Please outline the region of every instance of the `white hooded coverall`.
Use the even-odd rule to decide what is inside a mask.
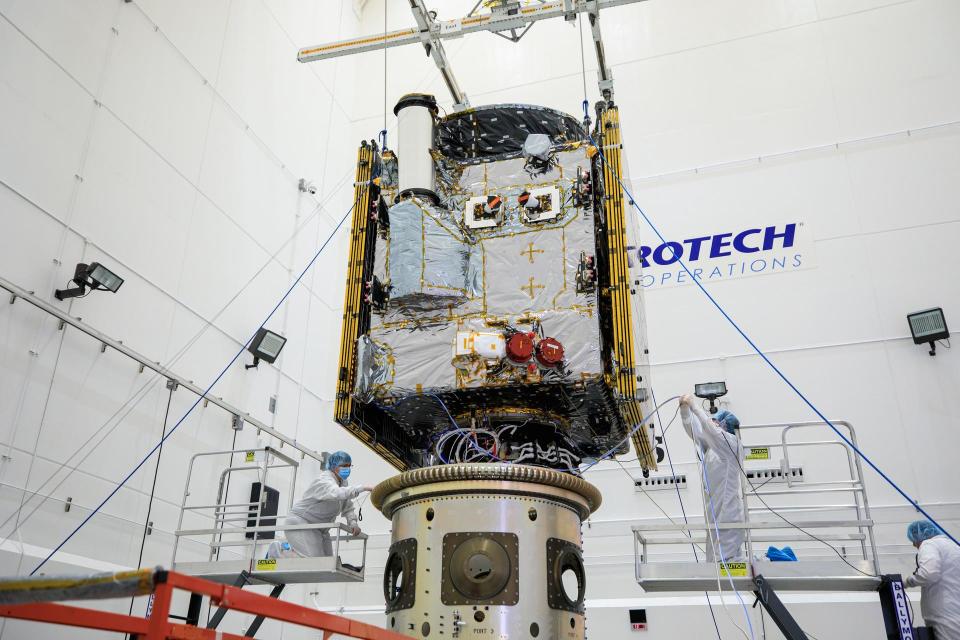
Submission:
[[[904,580],[905,587],[921,586],[921,611],[926,625],[933,628],[937,640],[960,640],[960,548],[944,534],[921,541],[917,559],[918,569]]]
[[[704,505],[706,522],[713,525],[715,513],[717,523],[744,523],[744,508],[740,483],[741,469],[744,453],[738,438],[716,425],[701,407],[683,404],[681,408],[681,418],[685,431],[695,442],[698,449],[702,450],[704,470],[709,490],[704,486]],[[746,532],[741,529],[720,529],[718,538],[716,529],[710,527],[706,553],[708,562],[742,560],[744,556],[742,547]],[[720,554],[716,551],[718,539]]]
[[[330,470],[324,470],[309,486],[300,499],[291,509],[289,514],[284,520],[284,525],[295,525],[325,523],[334,523],[341,514],[346,520],[349,527],[358,527],[358,522],[353,499],[363,491],[363,487],[349,487],[346,480],[341,480]],[[310,557],[329,556],[333,554],[331,538],[327,530],[289,530],[285,532],[286,538],[293,550],[301,556]]]

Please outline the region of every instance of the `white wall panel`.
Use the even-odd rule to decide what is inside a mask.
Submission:
[[[114,270],[125,280],[117,294],[103,292],[91,293],[86,298],[75,300],[70,309],[86,322],[108,336],[128,345],[151,360],[156,361],[164,355],[168,347],[170,327],[177,302],[170,292],[160,290],[152,283],[118,264],[113,256],[106,254],[97,247],[90,244],[83,254],[74,257],[69,254],[64,257],[65,267],[72,269],[77,262],[82,261],[86,263],[99,262]],[[136,363],[131,362],[129,366],[136,368]],[[87,338],[93,344],[98,344],[91,339]],[[58,287],[66,286],[59,282]],[[63,306],[67,303],[57,303]]]
[[[229,0],[212,0],[208,2],[196,3],[189,0],[141,0],[134,9],[142,9],[143,13],[159,26],[162,33],[168,37],[173,44],[208,81],[214,82],[217,77],[221,50],[228,16]]]
[[[750,157],[834,140],[836,133],[830,84],[823,74],[823,57],[818,30],[814,25],[759,36],[616,67],[614,73],[632,80],[617,85],[617,97],[624,110],[626,125],[633,134],[634,144],[645,149],[649,155],[647,161],[634,162],[632,170],[643,175]]]
[[[62,222],[41,210],[9,189],[0,186],[0,223],[6,231],[0,235],[0,251],[6,257],[2,276],[52,302],[55,288],[63,287],[74,274],[76,264],[83,255],[84,245],[82,240],[74,234],[66,231]],[[56,264],[55,259],[59,259],[62,264]]]
[[[307,114],[321,113],[330,99],[329,94],[309,69],[296,64],[296,45],[291,42],[264,5],[259,2],[233,3],[224,48],[223,65],[217,87],[228,102],[295,174],[309,174],[310,139],[315,140],[316,123]],[[295,118],[297,126],[289,127],[287,118]]]
[[[910,335],[906,317],[908,313],[938,306],[943,307],[948,320],[960,316],[960,284],[948,274],[956,272],[960,264],[955,248],[960,240],[960,216],[952,222],[933,226],[910,229],[897,233],[882,233],[863,237],[862,243],[870,256],[893,256],[889,268],[873,272],[872,280],[877,299],[877,310],[887,333],[897,335]],[[933,366],[934,362],[928,358],[928,364]]]
[[[858,233],[861,229],[859,218],[851,214],[855,211],[854,188],[850,185],[849,166],[858,154],[842,154],[832,150],[812,153],[808,156],[766,160],[696,173],[691,172],[647,179],[635,168],[649,151],[640,146],[626,148],[634,180],[628,186],[640,205],[668,240],[686,238],[683,233],[739,230],[769,224],[781,225],[788,222],[804,222],[813,238],[819,240]],[[642,238],[653,241],[656,236],[635,210],[631,210]],[[626,129],[625,134],[631,136],[631,129]]]
[[[2,400],[3,444],[19,447],[27,451],[33,452],[39,428],[47,403],[48,390],[56,369],[62,334],[58,330],[58,322],[18,303],[7,307],[4,324],[4,362],[11,365],[4,368]]]
[[[300,380],[301,372],[305,355],[305,346],[310,338],[316,335],[315,329],[311,327],[311,319],[317,319],[312,315],[311,302],[311,296],[305,287],[297,286],[288,299],[286,308],[287,318],[286,323],[287,329],[285,335],[288,340],[289,349],[285,348],[277,364],[285,374],[294,380]]]
[[[956,27],[960,22],[960,6],[949,0],[922,0],[918,2],[900,3],[880,11],[865,12],[821,23],[827,64],[824,70],[829,74],[836,103],[836,113],[844,137],[852,138],[946,122],[956,121],[960,98],[960,58],[957,54]]]
[[[245,342],[256,330],[269,314],[274,313],[266,325],[279,333],[283,326],[284,308],[281,300],[300,273],[294,273],[272,261],[263,271],[223,314],[223,326],[233,335],[238,336],[241,342]]]
[[[208,135],[207,151],[199,185],[201,190],[251,238],[270,254],[276,251],[293,231],[298,198],[297,181],[286,174],[255,140],[246,134],[247,128],[220,102],[214,104]],[[282,250],[277,259],[287,263],[288,254]]]
[[[213,94],[209,86],[162,34],[156,31],[147,18],[136,9],[120,13],[115,49],[108,64],[105,83],[100,99],[124,122],[136,131],[164,158],[189,180],[195,182],[198,178]]]
[[[2,148],[18,151],[0,156],[0,169],[3,181],[23,192],[32,194],[39,205],[62,219],[68,216],[71,195],[77,184],[75,176],[80,170],[84,147],[94,110],[93,99],[31,44],[6,21],[0,21],[0,138]]]
[[[40,4],[27,0],[4,0],[0,5],[0,12],[41,48],[72,76],[91,92],[96,92],[102,77],[103,68],[116,35],[112,30],[116,25],[117,16],[122,9],[121,3],[103,0],[78,3],[67,0],[56,0]]]
[[[213,204],[200,197],[196,203],[191,222],[177,292],[178,299],[205,319],[212,319],[257,272],[269,262],[270,256]],[[237,339],[245,339],[251,333],[245,330],[242,338],[237,334]]]
[[[725,0],[714,2],[706,0],[681,0],[675,3],[645,2],[609,11],[601,18],[607,52],[615,64],[643,57],[663,56],[687,49],[694,49],[739,39],[745,39],[759,34],[786,29],[815,20],[817,16],[817,0],[786,0],[777,2]]]
[[[85,460],[84,467],[94,470],[101,477],[120,480],[130,468],[129,460],[142,445],[137,436],[142,431],[159,433],[163,409],[154,388],[131,412],[122,411],[123,401],[143,385],[146,376],[138,373],[137,364],[111,350],[100,354],[100,346],[86,336],[72,330],[64,339],[61,360],[52,384],[49,408],[45,414],[36,450],[49,460],[59,463],[72,459],[80,444],[92,437],[98,442],[105,436],[103,443]],[[71,438],[63,438],[64,433],[72,434]],[[123,413],[114,418],[119,409]]]
[[[174,290],[178,274],[169,266],[181,263],[185,246],[190,212],[195,196],[192,187],[122,124],[105,112],[101,112],[87,161],[83,185],[78,196],[75,217],[75,229],[94,243],[109,249],[121,262],[166,291]]]
[[[283,31],[301,47],[308,46],[316,37],[326,37],[326,33],[322,35],[317,32],[317,25],[323,23],[329,24],[337,19],[338,13],[342,11],[342,6],[326,6],[307,0],[265,0],[263,3]]]
[[[896,141],[871,145],[845,154],[846,174],[856,198],[855,205],[863,232],[888,230],[960,220],[960,207],[957,203],[960,195],[960,184],[952,178],[960,172],[960,155],[956,152],[960,143],[960,126],[899,136]]]

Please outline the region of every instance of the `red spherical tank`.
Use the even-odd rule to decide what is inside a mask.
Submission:
[[[536,354],[537,360],[542,367],[551,368],[558,366],[562,362],[564,355],[564,350],[562,345],[556,338],[548,337],[537,343],[536,350]]]
[[[506,346],[506,354],[508,359],[512,362],[519,364],[523,364],[530,360],[534,352],[534,333],[515,333],[509,339]]]

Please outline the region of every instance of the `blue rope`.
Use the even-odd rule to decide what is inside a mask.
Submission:
[[[257,333],[272,317],[298,284],[306,273],[311,268],[357,204],[355,201],[307,265],[253,334],[227,364],[223,369],[177,422],[126,476],[74,530],[47,555],[30,573],[31,576],[35,574],[84,526],[93,518],[106,503],[116,495],[119,491],[140,469],[164,443],[181,425],[244,352]]]
[[[956,544],[960,547],[960,542],[941,525],[907,493],[902,489],[828,419],[770,359],[754,342],[724,309],[693,274],[684,261],[678,257],[675,249],[671,247],[674,257],[693,282],[728,322],[775,373],[800,399],[879,475],[919,512],[936,525]],[[617,180],[629,200],[662,243],[666,244],[667,240],[638,204],[619,176]],[[608,163],[602,150],[588,133],[589,140],[597,149],[603,164]]]

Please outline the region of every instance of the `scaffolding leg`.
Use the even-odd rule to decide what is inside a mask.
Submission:
[[[187,612],[185,622],[187,625],[198,626],[202,608],[203,598],[201,594],[191,593]]]
[[[878,589],[885,627],[886,637],[890,640],[913,640],[918,637],[913,628],[913,623],[910,612],[900,574],[886,574],[881,577],[881,585]]]
[[[774,590],[762,575],[756,575],[753,579],[757,601],[763,606],[787,640],[808,640],[807,636],[803,631],[776,594]]]
[[[220,606],[208,623],[206,627],[208,629],[216,629],[226,614],[228,610],[226,607]],[[238,576],[234,582],[233,586],[241,588],[246,585],[250,574],[248,571],[244,570]]]
[[[248,637],[253,638],[266,618],[262,615],[258,615],[244,634],[244,637]],[[277,599],[286,585],[284,584],[276,584],[269,595],[270,598]]]

